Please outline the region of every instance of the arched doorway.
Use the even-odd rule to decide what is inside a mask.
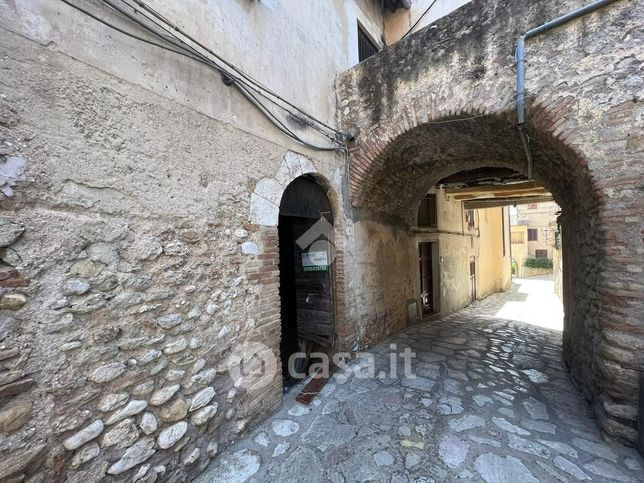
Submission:
[[[333,346],[334,334],[333,249],[333,216],[331,204],[325,190],[312,175],[304,175],[291,182],[285,190],[281,201],[278,226],[281,312],[281,337],[280,348],[284,389],[288,389],[307,369],[310,353],[316,350],[326,351]]]
[[[444,179],[462,172],[496,169],[508,169],[523,174],[525,183],[535,183],[548,191],[563,212],[557,220],[562,232],[562,267],[564,319],[562,339],[563,355],[573,381],[596,411],[603,428],[611,435],[631,441],[637,438],[637,421],[634,408],[627,419],[612,409],[618,406],[638,408],[638,373],[616,354],[625,355],[627,334],[631,327],[614,319],[633,320],[634,305],[629,292],[620,298],[605,284],[610,273],[629,280],[633,279],[620,270],[620,257],[610,257],[612,240],[625,238],[618,231],[606,232],[606,211],[618,209],[605,204],[611,200],[590,168],[595,159],[584,157],[583,153],[552,133],[549,127],[554,123],[548,110],[534,108],[532,113],[540,122],[529,128],[533,166],[532,178],[528,179],[525,155],[510,116],[503,113],[440,118],[430,122],[420,121],[402,132],[390,133],[388,143],[379,144],[363,132],[364,142],[353,156],[350,180],[351,202],[361,221],[356,233],[357,239],[377,236],[379,243],[361,247],[363,260],[378,258],[379,263],[364,267],[363,279],[377,281],[373,284],[397,289],[376,293],[362,303],[377,315],[370,318],[366,310],[360,315],[370,334],[380,330],[381,338],[404,325],[405,311],[401,310],[399,301],[415,298],[417,260],[406,265],[399,253],[416,253],[415,238],[408,233],[408,226],[416,221],[419,203],[428,190]]]

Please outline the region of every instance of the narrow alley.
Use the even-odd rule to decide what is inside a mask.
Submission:
[[[644,155],[644,0],[28,0],[0,1],[0,483],[132,483],[451,482],[644,481],[644,284],[642,278]]]
[[[294,401],[303,384],[287,393],[282,409],[243,440],[220,455],[197,481],[201,483],[258,481],[289,482],[441,481],[534,482],[591,480],[596,481],[643,481],[642,460],[634,449],[603,440],[591,412],[572,385],[561,358],[562,311],[550,279],[515,279],[511,291],[491,296],[445,318],[415,325],[372,349],[377,374],[388,366],[393,343],[399,353],[409,346],[416,355],[412,363],[414,377],[360,378],[370,358],[364,355],[350,363],[351,371],[335,375],[308,407]]]

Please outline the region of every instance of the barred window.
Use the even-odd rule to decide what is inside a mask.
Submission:
[[[358,43],[359,63],[365,60],[378,52],[378,48],[370,38],[363,28],[358,23]]]

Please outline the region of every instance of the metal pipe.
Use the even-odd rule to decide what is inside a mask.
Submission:
[[[517,121],[520,135],[525,152],[528,166],[528,178],[532,180],[532,157],[529,144],[529,138],[525,130],[524,126],[526,120],[525,97],[525,41],[538,35],[582,16],[593,12],[605,6],[618,1],[616,0],[599,0],[595,2],[534,28],[529,30],[517,39],[515,54],[517,78],[517,95],[516,99]]]

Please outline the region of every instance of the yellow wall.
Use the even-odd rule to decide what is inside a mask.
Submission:
[[[429,192],[437,195],[437,229],[415,229],[417,242],[438,242],[440,259],[439,266],[440,312],[444,314],[450,313],[471,303],[470,260],[476,260],[476,283],[477,299],[481,299],[493,293],[507,290],[511,283],[511,267],[509,229],[509,212],[507,208],[493,208],[475,211],[475,228],[468,227],[462,202],[455,200],[441,190],[433,189]],[[503,246],[503,226],[505,226],[505,256]]]
[[[478,210],[479,228],[478,266],[477,295],[479,299],[483,298],[493,293],[507,290],[511,283],[511,267],[509,241],[509,213],[507,208],[490,208]]]
[[[528,257],[527,227],[528,226],[523,225],[513,225],[511,228],[511,237],[512,241],[511,248],[511,256],[517,263],[517,270],[516,277],[523,277],[525,268],[523,265],[524,260]]]

